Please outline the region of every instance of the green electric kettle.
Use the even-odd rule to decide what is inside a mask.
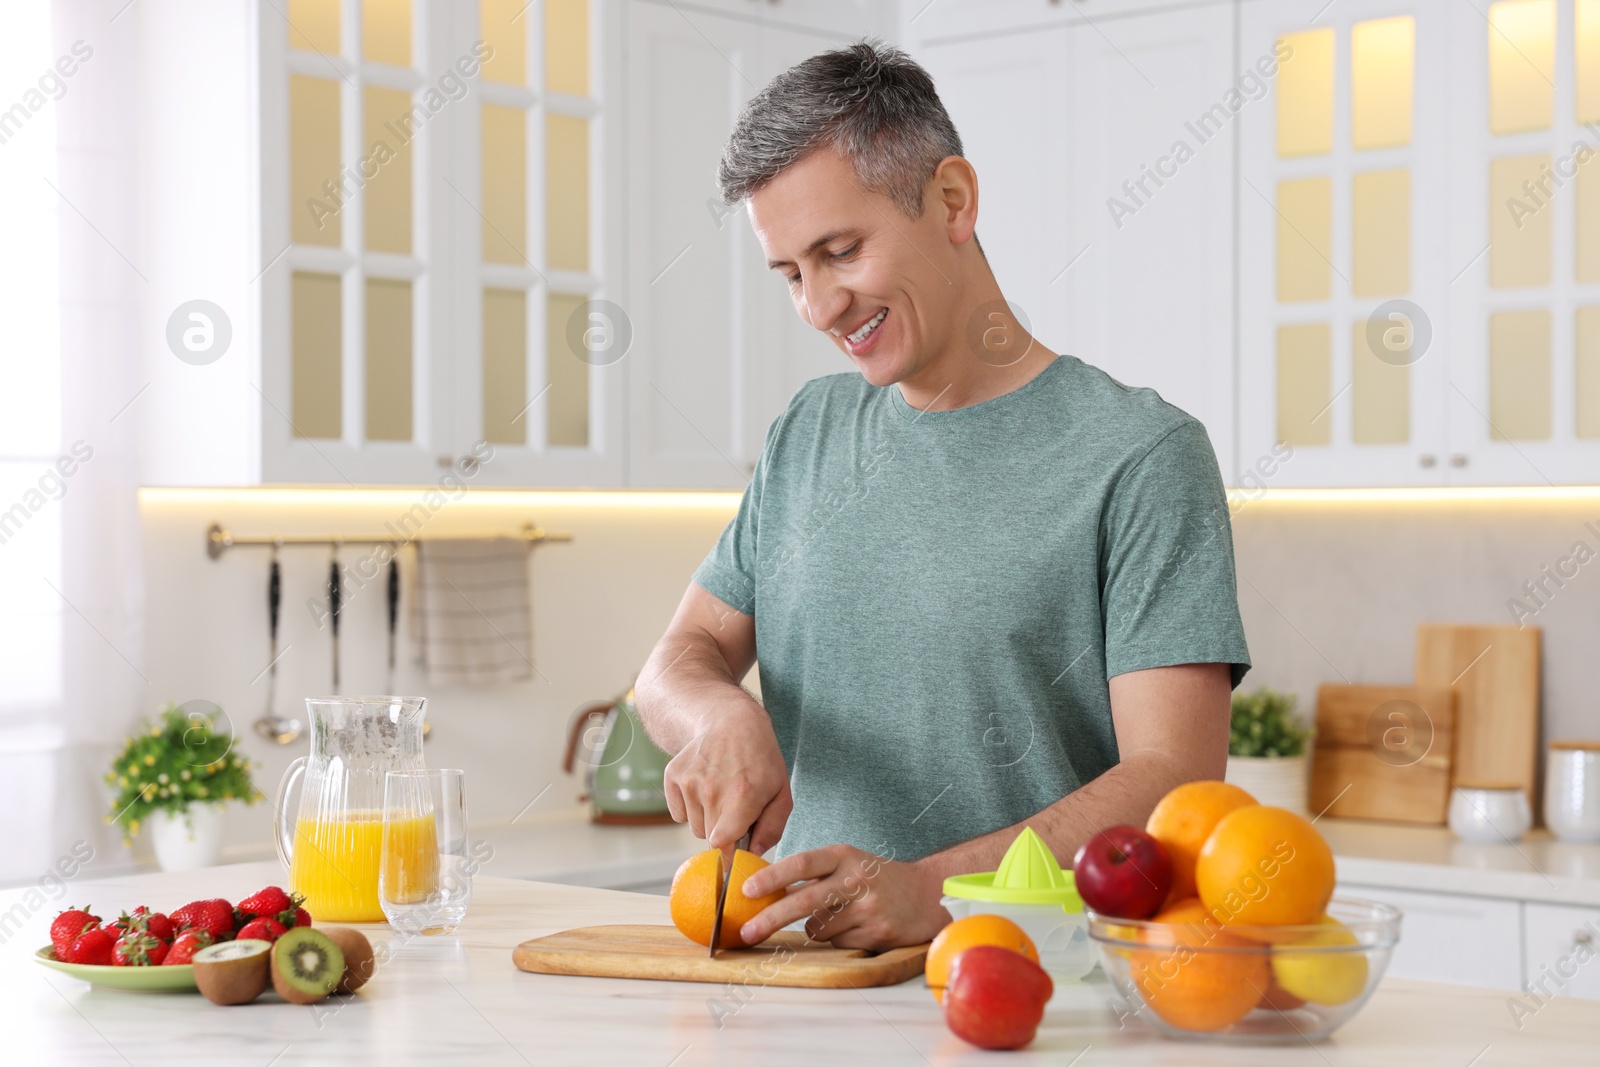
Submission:
[[[640,825],[672,823],[664,789],[664,770],[670,758],[649,739],[636,711],[632,688],[611,701],[597,701],[579,708],[572,721],[563,762],[564,773],[572,774],[581,754],[584,764],[584,794],[578,799],[590,802],[592,821],[599,824]]]

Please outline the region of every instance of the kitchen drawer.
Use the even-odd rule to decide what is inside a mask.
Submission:
[[[1522,975],[1521,903],[1517,901],[1408,891],[1359,885],[1340,885],[1335,895],[1373,900],[1399,908],[1404,913],[1400,939],[1386,972],[1387,976],[1520,991]]]
[[[1524,904],[1524,978],[1536,993],[1600,1000],[1600,927],[1600,910],[1532,902]]]

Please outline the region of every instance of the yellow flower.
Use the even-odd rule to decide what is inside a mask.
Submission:
[[[156,761],[154,754],[146,754],[144,757],[144,763],[148,766],[153,766]]]
[[[150,736],[155,737],[160,737],[160,726],[152,726],[150,732]]]
[[[180,777],[182,780],[186,781],[190,780],[191,776],[191,772],[187,769],[186,769],[181,772]]]
[[[164,785],[169,782],[169,776],[164,772],[158,775],[158,781]]]
[[[129,774],[134,777],[138,777],[140,773],[139,765],[135,764],[129,767]]]
[[[208,795],[207,789],[203,785],[197,787],[197,796],[204,797]]]
[[[130,821],[129,826],[130,833],[137,833],[140,826],[140,821],[136,819]]]
[[[128,780],[126,776],[118,776],[117,783],[119,787],[126,787],[128,784]]]

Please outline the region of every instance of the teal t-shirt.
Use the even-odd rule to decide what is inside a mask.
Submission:
[[[817,379],[804,386],[773,425],[738,512],[693,578],[702,588],[754,619],[762,695],[791,777],[794,809],[776,855],[843,843],[909,861],[1025,819],[1095,778],[1118,761],[1107,679],[1127,671],[1197,662],[1229,662],[1235,686],[1250,665],[1237,603],[1228,508],[1215,456],[1201,424],[1148,389],[1127,387],[1078,359],[1062,355],[1019,390],[954,410],[919,412],[893,387],[873,387],[855,372]]]

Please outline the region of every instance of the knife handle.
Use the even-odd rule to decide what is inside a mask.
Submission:
[[[397,622],[400,591],[400,583],[397,559],[392,558],[389,563],[387,582],[387,614],[389,635],[393,636],[397,629]]]
[[[340,563],[336,559],[331,562],[328,581],[329,615],[333,635],[338,636],[342,598]]]
[[[272,640],[276,641],[278,634],[281,600],[281,566],[275,555],[270,563],[269,570],[268,596],[269,614],[269,634]]]

